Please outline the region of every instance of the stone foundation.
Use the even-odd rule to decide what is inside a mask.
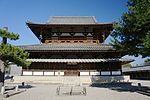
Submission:
[[[77,79],[79,79],[80,83],[87,84],[98,83],[102,83],[117,82],[128,82],[130,81],[130,77],[128,76],[14,76],[14,82],[12,83],[23,83],[21,82],[30,83],[47,83],[56,84],[60,84],[64,82],[64,78],[68,78],[76,80]]]

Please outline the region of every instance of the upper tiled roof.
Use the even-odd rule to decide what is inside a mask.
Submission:
[[[55,17],[50,17],[49,22],[48,20],[48,24],[96,24],[96,22],[95,17],[91,16],[53,16]]]
[[[32,45],[18,46],[19,47],[27,51],[79,51],[77,52],[81,51],[83,52],[90,51],[96,52],[107,51],[116,51],[113,47],[113,46],[102,44],[71,44],[67,43],[69,44],[42,44]]]

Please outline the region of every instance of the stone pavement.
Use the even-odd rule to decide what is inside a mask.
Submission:
[[[31,83],[32,87],[26,90],[26,91],[16,95],[11,96],[7,98],[1,98],[0,96],[0,100],[150,100],[150,97],[145,95],[140,94],[135,91],[130,91],[130,89],[125,90],[121,90],[122,87],[118,87],[117,89],[108,87],[96,87],[86,86],[87,90],[87,94],[86,96],[82,95],[71,95],[73,96],[67,95],[59,95],[59,97],[56,93],[56,89],[58,85],[42,84],[32,84]]]

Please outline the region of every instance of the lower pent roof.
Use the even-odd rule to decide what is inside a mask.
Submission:
[[[41,44],[31,45],[17,46],[19,47],[23,49],[23,50],[30,51],[116,51],[113,47],[113,46],[105,44],[78,44],[74,43],[74,44],[69,43],[67,44]]]
[[[122,58],[118,59],[120,58],[114,58],[112,59],[27,59],[27,61],[38,62],[44,62],[57,63],[94,63],[107,62],[131,62],[132,60]]]

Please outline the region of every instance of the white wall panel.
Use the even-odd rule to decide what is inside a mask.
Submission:
[[[85,75],[89,75],[89,72],[80,72],[81,77],[83,75],[84,76]]]
[[[63,77],[64,73],[65,72],[60,72],[60,76],[61,74]]]
[[[110,71],[101,71],[101,75],[111,75]]]
[[[100,72],[90,72],[90,75],[100,75]]]
[[[33,72],[33,75],[43,75],[43,72]]]
[[[59,72],[55,72],[55,75],[59,75]]]
[[[23,71],[23,75],[32,75],[32,71]]]
[[[44,76],[45,75],[53,76],[54,74],[54,72],[44,72]]]
[[[112,75],[121,75],[121,71],[112,71]]]

